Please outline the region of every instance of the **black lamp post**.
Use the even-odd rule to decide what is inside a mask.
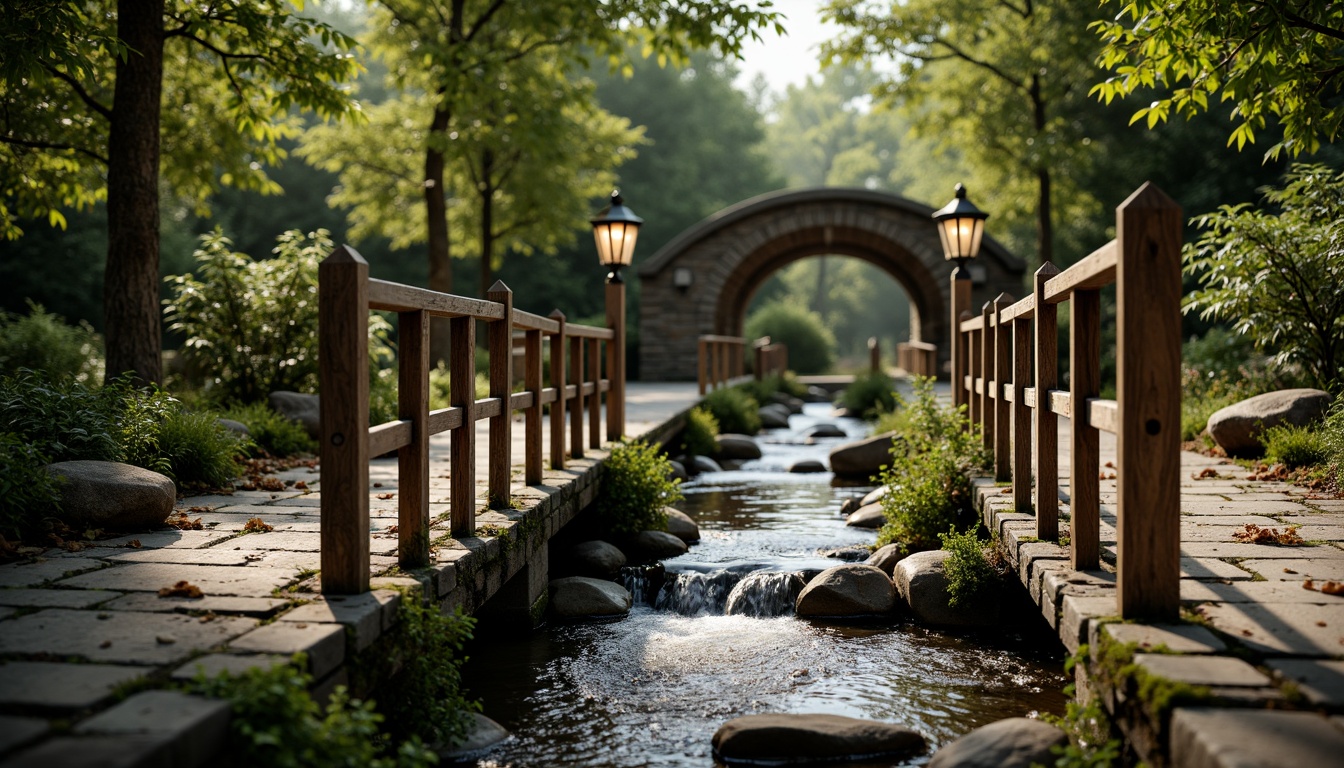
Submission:
[[[607,403],[607,436],[609,441],[619,440],[624,432],[625,406],[625,288],[619,271],[632,263],[633,253],[642,219],[626,206],[618,190],[613,190],[610,205],[591,220],[600,263],[609,270],[606,283],[606,305],[607,325],[613,332],[613,337],[608,343],[607,365],[610,384]]]
[[[969,403],[969,392],[963,384],[964,375],[969,371],[959,332],[962,315],[970,310],[972,280],[966,263],[978,256],[988,213],[982,211],[967,200],[965,186],[956,184],[954,199],[931,215],[937,225],[946,260],[956,263],[957,267],[951,275],[951,374],[954,405],[960,406]]]

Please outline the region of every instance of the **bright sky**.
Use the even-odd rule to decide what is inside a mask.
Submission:
[[[823,25],[818,16],[822,0],[774,0],[774,6],[785,18],[784,25],[788,34],[782,37],[771,31],[762,34],[763,42],[750,42],[744,47],[743,58],[738,64],[741,74],[737,84],[745,89],[758,73],[763,74],[773,92],[782,93],[788,84],[801,85],[807,77],[819,73],[818,55],[820,43],[834,36],[837,29],[834,25]]]

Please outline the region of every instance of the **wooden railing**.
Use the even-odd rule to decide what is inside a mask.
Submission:
[[[1006,294],[984,305],[980,318],[964,314],[953,339],[953,353],[967,375],[961,383],[969,398],[970,419],[981,427],[985,446],[993,450],[995,478],[1011,481],[1016,511],[1035,511],[1039,539],[1058,539],[1057,416],[1070,418],[1069,456],[1070,558],[1073,569],[1097,569],[1100,561],[1100,430],[1117,435],[1117,602],[1122,617],[1177,619],[1179,603],[1180,329],[1182,223],[1179,206],[1153,185],[1145,184],[1117,208],[1116,239],[1062,272],[1048,262],[1035,273],[1032,295],[1014,303]],[[1116,400],[1100,400],[1101,288],[1117,285]],[[1069,389],[1057,389],[1057,304],[1069,302]],[[1034,443],[1035,497],[1031,494]],[[1033,442],[1031,411],[1036,415]]]
[[[867,344],[869,352],[870,362],[870,373],[877,374],[882,372],[881,354],[880,343],[877,337],[869,337]]]
[[[897,345],[897,365],[912,376],[933,377],[937,375],[937,348],[933,343],[917,342],[902,342]]]
[[[788,370],[788,346],[781,342],[772,342],[769,336],[758,338],[753,344],[754,356],[754,376],[757,381],[773,375],[784,375]]]
[[[619,330],[568,324],[558,309],[547,318],[513,308],[512,291],[498,281],[482,301],[369,278],[367,262],[353,249],[343,245],[319,266],[321,550],[322,590],[329,595],[367,592],[370,573],[369,458],[398,451],[399,565],[409,569],[430,564],[429,437],[449,431],[449,520],[453,537],[474,534],[476,505],[476,421],[489,419],[487,499],[492,508],[509,506],[513,412],[524,412],[524,481],[530,485],[541,484],[543,469],[543,405],[550,405],[550,463],[555,470],[565,468],[565,424],[568,411],[570,456],[583,457],[584,410],[588,415],[589,447],[600,448],[601,394],[616,389],[612,382],[625,374],[610,351]],[[369,428],[368,316],[371,309],[398,312],[398,420]],[[429,330],[431,317],[449,318],[450,407],[429,410]],[[489,398],[475,397],[475,322],[488,322]],[[523,332],[523,392],[513,392],[513,331]],[[614,393],[606,397],[608,439],[618,439],[624,427]],[[543,341],[549,341],[551,387],[543,387]],[[602,376],[601,344],[607,345],[607,376]]]
[[[698,380],[699,394],[704,395],[709,390],[728,385],[737,379],[744,377],[744,371],[746,339],[742,337],[715,335],[701,335],[698,339]]]

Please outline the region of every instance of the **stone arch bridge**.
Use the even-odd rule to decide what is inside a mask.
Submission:
[[[703,334],[742,335],[746,312],[754,294],[772,274],[792,262],[812,256],[837,255],[860,258],[885,270],[906,290],[911,302],[911,340],[938,344],[939,371],[948,357],[950,273],[931,214],[935,208],[889,194],[855,188],[813,188],[770,193],[736,204],[709,217],[669,241],[636,271],[641,283],[640,338],[641,379],[650,380],[683,380],[696,378],[697,337]],[[1002,292],[1021,294],[1026,263],[986,236],[978,259],[970,265],[974,282],[972,307],[978,307]]]

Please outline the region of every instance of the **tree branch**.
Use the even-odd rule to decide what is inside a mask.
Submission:
[[[75,151],[106,164],[110,161],[107,157],[87,148],[75,145],[27,140],[9,136],[0,136],[0,143],[22,146],[36,149],[63,150]]]
[[[104,105],[87,92],[80,83],[67,73],[61,72],[45,61],[40,65],[49,73],[67,84],[83,102],[100,115],[109,121],[112,121],[112,110]]]

